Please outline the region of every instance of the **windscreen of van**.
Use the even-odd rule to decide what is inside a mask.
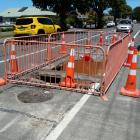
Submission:
[[[25,18],[21,19],[17,19],[16,21],[16,25],[27,25],[33,23],[33,19],[31,18]]]

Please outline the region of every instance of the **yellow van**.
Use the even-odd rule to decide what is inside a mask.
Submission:
[[[52,20],[50,18],[46,17],[19,17],[21,18],[17,18],[16,20],[15,31],[14,29],[15,36],[22,35],[29,35],[44,34],[59,32],[61,31],[61,27],[58,25],[54,24]]]

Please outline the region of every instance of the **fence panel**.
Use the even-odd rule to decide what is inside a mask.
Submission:
[[[124,37],[119,41],[113,44],[108,48],[107,53],[106,71],[105,72],[105,83],[106,91],[114,79],[115,77],[118,73],[125,61],[127,57],[128,46],[129,40],[129,36],[127,35]]]
[[[9,82],[15,83],[28,84],[38,86],[43,86],[53,88],[59,88],[63,89],[76,91],[84,93],[88,93],[90,91],[91,93],[101,95],[106,92],[116,75],[119,71],[125,60],[127,55],[127,45],[130,38],[123,33],[106,32],[86,30],[81,30],[74,32],[56,33],[49,35],[42,35],[31,38],[25,39],[27,37],[21,38],[14,38],[8,39],[5,43],[4,51],[5,57],[5,65],[6,77]],[[69,62],[71,49],[74,49],[74,69],[69,73],[72,73],[70,77],[76,86],[73,88],[67,86],[63,86],[59,83],[66,81],[68,74],[67,70],[69,66]],[[100,86],[97,91],[93,85],[98,82]]]

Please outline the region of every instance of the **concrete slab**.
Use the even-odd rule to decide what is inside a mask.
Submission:
[[[35,118],[30,118],[21,114],[14,113],[8,112],[9,113],[3,112],[0,113],[2,116],[0,118],[2,123],[3,121],[6,123],[1,124],[0,127],[0,139],[3,140],[9,140],[30,139],[34,139],[39,140],[44,137],[46,137],[44,136],[52,130],[55,125],[54,123],[47,121],[43,120],[39,120]]]
[[[46,89],[37,88],[33,87],[12,85],[8,85],[0,88],[0,119],[2,122],[0,125],[0,139],[5,140],[16,140],[23,139],[23,140],[27,139],[36,140],[43,140],[58,123],[62,120],[65,115],[75,104],[83,95],[75,93],[67,92],[56,90],[52,90],[48,91],[53,93],[53,98],[52,99],[45,102],[37,103],[23,103],[19,101],[17,97],[21,92],[29,90],[35,90],[41,93],[45,93]]]
[[[22,103],[22,102],[18,100],[17,96],[24,91],[32,90],[36,90],[41,93],[40,94],[45,92],[46,90],[44,89],[32,87],[20,86],[17,85],[17,86],[12,87],[3,91],[0,95],[0,108],[4,109],[11,110],[18,112],[21,114],[29,114],[35,116],[39,118],[46,119],[53,121],[57,123],[58,122],[62,119],[64,114],[69,110],[70,110],[75,103],[80,99],[82,95],[80,94],[68,92],[61,91],[57,90],[53,90],[53,89],[49,91],[52,95],[53,97],[52,99],[45,102],[37,103]]]

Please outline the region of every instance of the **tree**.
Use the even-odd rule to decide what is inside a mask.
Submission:
[[[91,0],[91,4],[90,5],[92,9],[96,12],[97,16],[97,28],[102,28],[103,26],[103,18],[104,12],[103,14],[104,10],[105,10],[109,7],[109,3],[108,0]]]
[[[63,30],[66,30],[66,19],[67,15],[71,10],[75,10],[77,9],[82,13],[84,13],[89,8],[88,4],[89,0],[77,0],[79,1],[75,0],[32,0],[33,4],[33,6],[34,6],[41,9],[46,10],[52,9],[55,12],[59,15],[60,19],[60,23]]]
[[[70,0],[32,0],[33,4],[33,6],[34,6],[43,10],[49,10],[51,9],[55,12],[59,14],[60,18],[60,23],[63,30],[66,30],[66,26],[65,21],[67,13],[72,9],[72,1]]]
[[[116,18],[118,18],[122,17],[122,13],[123,9],[126,5],[126,0],[109,0],[109,4],[112,9],[110,12],[110,14],[114,16],[114,20],[116,24]]]
[[[96,25],[96,12],[92,10],[90,12],[89,10],[87,22],[90,24],[91,27],[91,24],[95,23]]]
[[[122,9],[122,18],[125,18],[133,16],[132,15],[132,10],[131,6],[127,5],[124,5]]]
[[[137,20],[138,21],[140,21],[140,7],[136,7],[135,9],[134,7],[133,14],[133,18]]]

